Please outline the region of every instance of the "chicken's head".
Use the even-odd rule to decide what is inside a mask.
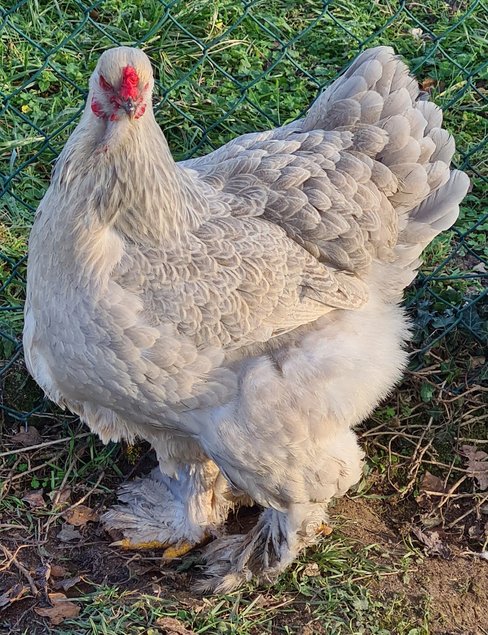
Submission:
[[[154,82],[150,61],[144,52],[138,49],[127,47],[116,47],[103,53],[90,80],[91,95],[90,106],[92,112],[97,118],[108,121],[117,121],[125,118],[136,120],[143,116],[147,107],[151,105],[152,91]]]

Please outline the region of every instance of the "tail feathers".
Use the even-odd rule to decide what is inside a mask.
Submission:
[[[419,257],[424,248],[441,232],[446,230],[454,224],[459,214],[459,205],[467,193],[470,182],[467,174],[454,169],[450,174],[448,180],[434,191],[417,206],[409,212],[406,225],[399,237],[398,245],[395,250],[399,261],[406,267],[417,266]]]
[[[401,297],[403,290],[416,278],[417,270],[421,264],[421,255],[426,246],[440,233],[451,227],[455,222],[459,213],[459,205],[468,191],[470,181],[467,175],[460,171],[455,170],[450,173],[449,179],[410,212],[405,225],[399,236],[398,242],[394,249],[395,261],[388,264],[388,275],[390,283],[386,292],[387,295],[397,298]],[[380,275],[384,278],[384,269],[380,267]]]
[[[470,183],[467,175],[458,171],[451,171],[450,164],[455,151],[454,139],[442,126],[442,111],[433,103],[419,99],[420,93],[416,80],[410,76],[407,66],[388,47],[371,48],[360,54],[343,75],[324,91],[314,104],[301,124],[301,130],[322,129],[348,133],[351,144],[346,151],[370,168],[372,184],[386,200],[382,205],[385,226],[391,213],[395,217],[398,235],[393,257],[388,264],[390,273],[395,280],[392,284],[392,293],[398,293],[413,280],[423,250],[440,232],[449,228],[457,219],[460,203],[467,192]],[[346,160],[336,165],[336,170],[350,171]]]
[[[417,106],[418,110],[422,113],[427,123],[425,130],[425,133],[429,133],[433,128],[441,128],[443,119],[442,114],[442,110],[436,106],[433,102],[427,101],[418,101]]]
[[[434,128],[428,133],[428,137],[435,143],[435,150],[429,160],[437,160],[442,161],[447,164],[450,164],[455,151],[455,143],[453,137],[445,130],[441,128]]]
[[[457,218],[459,210],[459,205],[468,191],[470,182],[468,176],[463,172],[454,169],[450,174],[449,180],[441,187],[432,193],[419,205],[409,213],[409,219],[411,222],[420,223],[431,227],[436,234],[451,227]]]
[[[416,80],[410,76],[407,66],[396,56],[390,47],[376,47],[361,53],[346,71],[316,100],[302,124],[303,131],[316,128],[352,131],[352,151],[361,154],[363,160],[372,166],[372,181],[391,203],[398,215],[401,242],[406,245],[417,240],[425,246],[437,233],[447,228],[456,220],[459,203],[467,191],[469,180],[463,173],[450,171],[450,165],[455,149],[454,139],[442,127],[442,111],[434,103],[419,100],[419,89]]]
[[[408,68],[395,55],[392,47],[376,47],[363,52],[340,77],[323,92],[311,107],[302,125],[302,131],[317,129],[333,130],[345,125],[352,126],[358,123],[365,124],[376,124],[380,119],[403,111],[405,103],[410,106],[418,98],[419,90],[416,81],[409,75]],[[343,119],[347,119],[346,125]]]

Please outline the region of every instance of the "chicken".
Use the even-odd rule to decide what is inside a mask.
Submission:
[[[153,445],[160,469],[121,488],[119,505],[105,513],[105,525],[123,531],[122,547],[166,546],[165,557],[177,556],[213,537],[203,554],[208,566],[202,586],[211,591],[227,591],[252,578],[271,581],[308,545],[320,539],[330,498],[342,495],[361,478],[363,454],[353,431],[400,379],[407,360],[408,320],[400,305],[404,288],[414,279],[422,251],[437,234],[453,225],[470,182],[464,173],[449,169],[455,143],[443,128],[440,108],[419,98],[418,85],[388,46],[367,50],[317,99],[303,119],[274,130],[244,135],[206,156],[176,164],[152,111],[153,72],[145,53],[124,46],[104,52],[92,76],[85,111],[57,161],[50,186],[39,207],[30,237],[24,339],[25,357],[29,371],[52,400],[78,414],[103,441],[145,439]],[[245,535],[225,535],[224,528],[229,511],[245,499],[264,508],[255,526]]]

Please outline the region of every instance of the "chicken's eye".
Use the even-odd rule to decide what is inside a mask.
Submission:
[[[113,91],[113,88],[111,84],[101,75],[99,77],[99,83],[101,88],[105,91]]]

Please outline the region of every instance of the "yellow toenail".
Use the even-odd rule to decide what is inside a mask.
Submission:
[[[168,547],[168,543],[165,543],[157,541],[152,541],[136,543],[130,541],[130,540],[126,538],[112,543],[110,546],[114,546],[129,550],[144,550],[165,549]]]
[[[330,535],[333,531],[333,528],[331,527],[326,523],[322,523],[318,528],[317,530],[317,534],[319,534],[325,537]]]
[[[173,545],[166,548],[162,556],[163,560],[172,560],[183,556],[190,552],[196,545],[187,541],[181,541]]]

